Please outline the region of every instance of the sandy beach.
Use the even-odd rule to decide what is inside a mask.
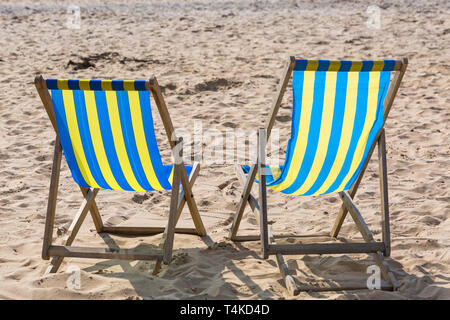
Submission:
[[[0,299],[450,299],[450,2],[445,0],[425,1],[300,1],[147,1],[77,1],[80,11],[80,27],[74,29],[66,1],[0,1],[0,247]],[[58,273],[43,276],[49,262],[41,259],[42,243],[55,134],[34,86],[34,78],[38,73],[50,78],[96,79],[149,79],[153,74],[158,78],[175,127],[193,133],[194,123],[201,123],[203,130],[256,130],[266,123],[284,65],[291,54],[298,58],[359,60],[409,57],[409,65],[386,125],[387,152],[391,219],[392,255],[386,260],[401,287],[395,292],[372,290],[325,292],[305,292],[290,297],[284,287],[274,258],[261,259],[259,242],[234,243],[227,238],[242,188],[232,164],[203,164],[193,191],[209,237],[175,235],[173,261],[156,276],[151,274],[152,262],[107,260],[65,259]],[[297,234],[329,233],[342,203],[336,194],[314,197],[291,197],[269,190],[269,222],[274,233]],[[135,193],[100,190],[97,201],[105,225],[166,225],[170,192]],[[366,255],[286,256],[288,267],[299,281],[328,280],[366,280],[366,270],[374,261]],[[378,163],[376,156],[370,162],[355,201],[377,239],[381,238]],[[82,200],[80,192],[63,160],[55,224],[55,241],[63,238]],[[105,246],[125,248],[149,248],[158,246],[160,235],[145,237],[123,237],[97,233],[89,215],[74,244],[81,246]],[[291,125],[292,93],[288,89],[275,124],[280,136],[280,156],[283,160]],[[155,112],[155,129],[164,161],[170,162],[170,154],[161,120]],[[257,234],[260,230],[248,207],[240,229],[243,234]],[[80,269],[80,289],[67,288],[68,271],[74,266]],[[360,237],[354,223],[348,217],[339,236],[354,239]],[[186,207],[180,219],[180,226],[193,226]],[[379,24],[367,22],[374,7],[379,9]]]

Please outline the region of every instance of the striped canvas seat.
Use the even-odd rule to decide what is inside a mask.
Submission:
[[[267,170],[267,187],[286,194],[297,195],[318,195],[338,192],[349,189],[360,172],[378,132],[383,126],[383,103],[389,86],[391,71],[395,70],[396,64],[395,60],[373,61],[296,60],[292,83],[293,87],[293,107],[291,137],[288,143],[285,162],[273,172],[273,167]],[[249,172],[249,166],[242,166],[244,172]]]
[[[58,131],[63,151],[74,180],[82,187],[88,187],[106,189],[137,191],[168,190],[172,189],[173,165],[163,165],[156,140],[150,102],[150,93],[146,85],[146,81],[98,80],[87,80],[47,79],[46,84],[51,93]],[[185,166],[188,176],[193,166]]]

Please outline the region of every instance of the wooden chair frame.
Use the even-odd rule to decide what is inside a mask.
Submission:
[[[372,145],[367,158],[359,175],[349,191],[338,192],[343,202],[330,234],[330,240],[336,240],[347,213],[349,212],[365,242],[361,243],[285,244],[276,244],[275,239],[269,228],[267,221],[267,209],[266,178],[264,174],[265,166],[266,143],[274,124],[277,113],[281,104],[284,93],[288,84],[296,63],[295,57],[291,56],[289,62],[284,71],[277,92],[276,98],[272,106],[269,120],[265,127],[258,130],[258,138],[257,161],[253,163],[248,174],[246,176],[240,165],[236,165],[237,175],[244,187],[230,231],[229,238],[234,241],[261,241],[262,255],[265,260],[271,255],[275,255],[279,269],[287,289],[292,296],[300,291],[317,291],[362,289],[367,288],[367,283],[352,283],[341,286],[322,287],[310,286],[297,286],[289,271],[282,254],[292,255],[323,254],[366,253],[373,255],[382,275],[386,281],[381,281],[381,289],[395,290],[399,287],[383,258],[390,255],[390,235],[386,151],[384,125],[407,67],[408,62],[407,57],[396,61],[393,77],[390,82],[386,97],[383,105],[384,109],[383,124]],[[382,242],[376,242],[360,212],[353,201],[364,173],[375,148],[378,143],[378,151],[382,222]],[[238,236],[237,234],[244,211],[248,202],[260,226],[260,236],[249,235],[245,236]],[[259,176],[259,197],[258,201],[250,192],[255,179],[257,172],[262,172]]]
[[[53,257],[45,273],[56,273],[65,257],[73,257],[103,259],[138,260],[157,260],[152,274],[157,274],[163,261],[166,265],[171,261],[174,233],[181,233],[205,236],[206,230],[201,219],[192,190],[193,185],[198,175],[200,167],[199,162],[195,162],[188,178],[182,158],[182,148],[177,147],[183,140],[175,136],[173,125],[159,85],[155,76],[146,82],[146,88],[152,93],[162,120],[169,143],[175,159],[174,170],[168,221],[166,227],[142,227],[104,226],[95,199],[99,189],[80,187],[84,199],[68,230],[68,234],[63,240],[63,245],[53,245],[53,233],[62,154],[62,150],[57,129],[52,100],[43,76],[36,76],[35,85],[56,134],[51,178],[43,242],[42,259],[47,260]],[[159,245],[160,249],[153,249],[146,253],[125,249],[74,247],[72,244],[89,210],[90,211],[97,233],[109,233],[140,236],[164,233]],[[176,228],[177,223],[186,202],[196,228]],[[182,190],[179,189],[181,180]]]

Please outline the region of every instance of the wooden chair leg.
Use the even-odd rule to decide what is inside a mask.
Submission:
[[[55,140],[54,154],[53,159],[51,179],[48,202],[43,242],[42,257],[44,260],[48,260],[49,258],[48,250],[52,243],[53,237],[53,233],[55,214],[58,189],[60,173],[62,154],[62,150],[60,142],[58,135]]]
[[[68,230],[68,235],[65,239],[65,246],[71,246],[87,214],[90,209],[95,198],[99,190],[100,189],[95,189],[91,188],[88,192],[86,197],[83,201],[73,221]],[[56,273],[63,260],[63,257],[54,256],[49,267],[45,273]]]
[[[186,204],[186,196],[183,189],[179,192],[178,203],[178,207],[175,221],[175,225],[176,225],[180,217],[185,204]],[[200,164],[198,162],[194,163],[194,164],[189,177],[189,184],[191,188],[192,188],[198,176],[200,169]]]
[[[233,223],[230,230],[229,237],[232,241],[236,239],[237,234],[247,202],[248,201],[257,171],[257,164],[256,162],[252,165],[244,185],[243,191],[237,208],[237,211],[233,219]]]
[[[181,191],[179,191],[177,210],[175,217],[175,228],[177,224],[181,215],[183,209],[186,202],[186,198],[184,193],[182,189]],[[189,183],[191,187],[193,186],[198,175],[200,169],[200,165],[197,161],[197,163],[195,163],[191,171],[191,173],[189,177]],[[168,232],[167,226],[164,230],[163,235],[160,242],[159,247],[162,248],[164,247],[164,243],[167,236],[167,230]]]
[[[103,232],[104,228],[102,219],[100,214],[96,203],[94,199],[90,211],[97,233],[99,233]],[[90,188],[86,187],[81,187],[82,186],[79,187],[82,193],[85,199]]]
[[[266,171],[265,162],[265,149],[266,133],[264,129],[260,129],[258,133],[258,159],[259,185],[259,204],[261,212],[260,219],[260,231],[261,239],[262,255],[264,259],[267,259],[269,255],[268,254],[269,247],[268,232],[267,209],[266,180],[265,169]]]
[[[180,170],[180,177],[183,190],[185,194],[185,198],[189,208],[190,213],[194,223],[196,229],[199,236],[205,236],[207,233],[197,207],[195,199],[190,186],[188,177],[183,163],[182,166]]]
[[[385,134],[384,129],[382,129],[382,132],[378,141],[378,151],[379,167],[380,189],[381,208],[382,226],[382,241],[385,245],[384,256],[390,256],[391,249],[390,240],[390,226],[389,211],[388,192],[387,169],[386,153]]]
[[[180,164],[176,164],[174,169],[174,173],[172,187],[172,193],[171,197],[169,217],[167,226],[165,234],[164,249],[164,253],[163,262],[167,265],[170,261],[172,256],[172,252],[174,237],[174,232],[176,220],[176,216],[178,205],[178,201],[180,181]]]

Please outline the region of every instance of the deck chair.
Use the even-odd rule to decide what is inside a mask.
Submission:
[[[161,262],[167,264],[171,261],[174,233],[184,233],[202,236],[207,235],[191,189],[199,172],[199,164],[185,165],[182,160],[182,139],[176,137],[169,113],[156,78],[152,77],[149,81],[45,79],[38,75],[35,79],[35,85],[56,134],[50,187],[43,243],[42,258],[47,260],[53,257],[47,273],[56,273],[65,257],[73,257],[103,259],[140,260],[155,260],[153,274],[157,273],[161,266]],[[170,210],[167,225],[163,227],[143,227],[107,226],[103,224],[95,199],[100,189],[135,191],[171,190]],[[149,250],[144,252],[136,250],[76,247],[72,244],[88,212],[90,212],[97,232],[131,235],[148,235],[163,233],[159,248]],[[73,178],[79,187],[84,199],[70,227],[62,245],[53,245],[53,232],[62,154],[63,152]],[[175,164],[163,165],[156,140],[150,102],[150,94],[154,97],[175,160]],[[186,201],[196,228],[175,228]]]
[[[390,255],[390,239],[385,137],[383,127],[407,66],[407,60],[359,61],[298,60],[291,56],[289,62],[282,76],[276,97],[271,110],[269,120],[264,128],[258,130],[258,146],[256,160],[252,165],[236,165],[238,176],[244,187],[231,228],[229,237],[235,241],[261,240],[263,259],[275,254],[279,268],[288,291],[293,294],[303,290],[326,290],[367,288],[366,283],[340,286],[297,286],[290,273],[282,255],[365,253],[373,255],[384,279],[381,284],[381,289],[397,289],[397,282],[382,257]],[[332,193],[338,193],[343,202],[329,238],[334,243],[276,244],[275,238],[269,229],[267,221],[267,212],[266,187],[289,195],[314,196]],[[380,188],[381,194],[382,242],[375,241],[360,212],[353,201],[359,185],[377,143],[378,148]],[[284,165],[270,166],[265,164],[265,145],[270,134],[286,88],[292,73],[293,105],[291,135],[287,148]],[[365,241],[361,243],[341,243],[336,239],[348,211]],[[238,236],[237,232],[247,203],[249,204],[260,226],[260,236]],[[259,184],[259,197],[258,201],[250,192],[255,179]]]

